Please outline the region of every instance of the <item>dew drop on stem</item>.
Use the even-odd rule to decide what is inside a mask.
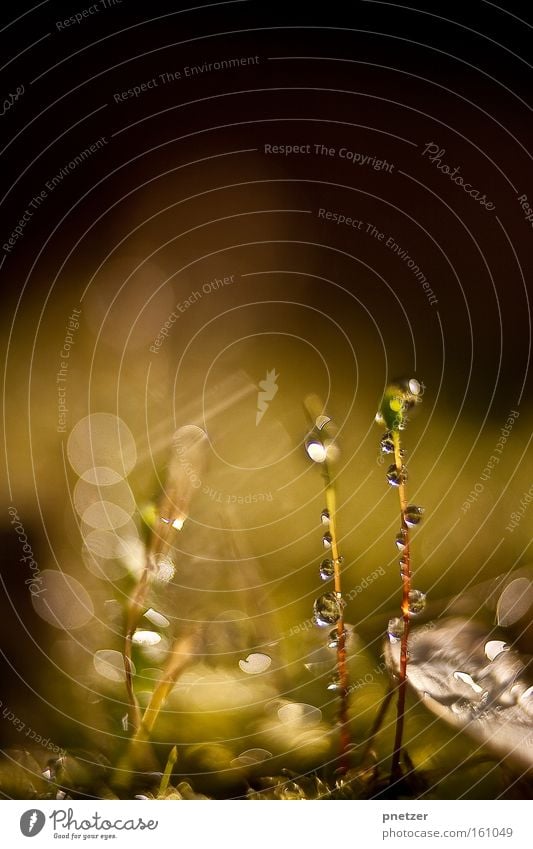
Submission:
[[[337,649],[339,645],[339,634],[337,628],[331,630],[328,636],[328,648],[333,649]],[[343,630],[344,644],[348,643],[349,634],[345,627]]]
[[[389,620],[388,625],[387,631],[389,639],[391,643],[396,643],[400,641],[404,630],[404,623],[403,619],[399,617],[396,617]]]
[[[408,477],[406,468],[403,464],[400,469],[393,463],[388,469],[386,473],[387,482],[392,486],[397,487],[405,483],[406,483]]]
[[[391,431],[386,431],[382,437],[380,443],[380,449],[383,454],[394,454],[394,443]]]
[[[408,595],[409,615],[412,617],[422,613],[426,605],[426,594],[419,590],[411,589]]]
[[[341,603],[335,593],[326,593],[315,600],[313,609],[316,623],[320,626],[326,627],[337,623],[341,615]]]
[[[395,543],[399,551],[403,551],[407,544],[407,535],[405,529],[402,529],[396,536]]]
[[[305,443],[305,448],[308,455],[313,462],[320,463],[324,463],[327,458],[326,449],[322,441],[317,438],[309,437]]]
[[[408,527],[412,527],[418,525],[422,519],[424,511],[424,508],[416,505],[409,505],[404,512],[404,519],[405,523]]]
[[[321,579],[325,581],[330,579],[334,577],[335,569],[335,565],[333,560],[329,559],[324,559],[320,565],[320,575]]]

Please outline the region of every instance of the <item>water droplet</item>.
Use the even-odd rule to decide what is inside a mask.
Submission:
[[[389,620],[387,630],[389,639],[391,643],[396,643],[400,641],[402,636],[404,632],[405,624],[402,618],[396,617]]]
[[[399,560],[400,571],[400,575],[403,579],[404,576],[408,576],[409,568],[409,562],[406,558],[402,557]]]
[[[323,525],[328,526],[329,526],[330,522],[330,515],[328,510],[324,509],[321,514],[321,521]]]
[[[330,559],[324,559],[320,565],[320,576],[322,580],[328,580],[334,577],[335,568],[334,561]]]
[[[326,593],[315,600],[314,605],[314,616],[316,623],[320,626],[334,625],[339,619],[341,615],[341,605],[340,601],[335,593]]]
[[[498,599],[496,615],[498,625],[505,627],[512,625],[525,617],[533,603],[533,584],[526,577],[513,579],[505,588]]]
[[[158,627],[168,627],[170,623],[168,619],[160,613],[156,611],[152,608],[149,608],[144,614],[145,618],[146,618],[153,624]]]
[[[335,674],[327,685],[327,690],[334,692],[340,692],[342,689],[340,678],[338,674]]]
[[[426,594],[419,590],[414,589],[409,592],[408,598],[409,606],[409,616],[415,616],[423,612],[426,605]]]
[[[395,539],[395,543],[399,551],[403,551],[407,544],[407,532],[405,529],[401,529],[399,533],[397,534]]]
[[[99,650],[95,652],[93,660],[93,665],[96,672],[103,677],[115,682],[123,682],[125,678],[124,659],[122,654],[115,650]],[[135,674],[135,667],[132,662],[132,673]]]
[[[382,437],[380,443],[380,449],[383,454],[390,454],[394,453],[394,443],[391,431],[386,431]]]
[[[304,727],[309,728],[318,725],[322,719],[322,713],[320,709],[312,705],[301,703],[293,703],[289,702],[278,709],[278,719],[285,725],[301,728]]]
[[[405,524],[409,527],[415,526],[421,522],[424,511],[424,508],[414,505],[409,505],[405,510],[404,514],[404,518]]]
[[[375,422],[380,425],[385,424],[385,420],[381,412],[379,410],[375,415]]]
[[[390,409],[394,412],[398,412],[402,411],[404,405],[404,401],[400,396],[396,396],[390,399],[389,404]]]
[[[469,674],[464,672],[456,671],[452,674],[454,678],[470,686],[475,693],[479,694],[483,692],[483,688],[475,682]]]
[[[261,653],[252,653],[244,660],[239,660],[239,666],[242,671],[248,674],[260,674],[266,671],[270,667],[272,660],[268,655]]]
[[[251,766],[262,762],[272,757],[272,753],[267,750],[259,748],[253,748],[243,752],[235,759],[231,761],[231,766]]]
[[[404,412],[412,408],[421,401],[422,386],[416,378],[412,378],[408,379],[403,379],[394,387],[390,387],[400,393],[397,397],[402,401],[402,408]]]
[[[339,645],[339,633],[337,627],[336,629],[331,630],[328,636],[328,641],[327,646],[331,649],[336,649]],[[349,638],[349,633],[346,629],[343,628],[344,642],[345,647]]]
[[[407,469],[403,464],[400,469],[393,463],[388,469],[386,473],[387,480],[390,486],[400,486],[406,482],[408,478]]]
[[[508,651],[510,647],[504,641],[496,640],[491,640],[486,643],[484,647],[485,654],[490,661],[492,661],[502,653]]]
[[[323,545],[325,549],[327,549],[331,548],[332,542],[332,537],[330,533],[326,533],[323,537]]]
[[[305,443],[305,448],[308,455],[313,462],[322,463],[326,461],[326,448],[320,439],[309,437]]]
[[[161,642],[161,635],[153,631],[137,629],[132,637],[132,642],[137,645],[144,646],[154,646]]]

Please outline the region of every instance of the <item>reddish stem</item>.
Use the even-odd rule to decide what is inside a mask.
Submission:
[[[391,783],[401,777],[401,760],[407,683],[408,645],[410,623],[409,608],[409,597],[411,590],[411,568],[409,528],[405,520],[405,516],[407,505],[407,496],[405,484],[400,476],[399,493],[401,516],[401,531],[404,541],[404,547],[401,555],[402,601],[401,605],[403,625],[401,636],[397,712],[394,744],[390,778]],[[402,465],[400,438],[398,431],[393,431],[393,437],[396,469],[401,476]]]

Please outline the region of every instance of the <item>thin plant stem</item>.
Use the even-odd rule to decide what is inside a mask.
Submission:
[[[337,669],[339,678],[340,694],[339,720],[340,728],[340,749],[341,757],[340,766],[343,771],[348,771],[348,751],[351,740],[348,725],[348,699],[349,695],[348,682],[348,674],[346,658],[346,637],[344,617],[344,610],[342,601],[340,557],[339,553],[336,526],[336,499],[335,490],[330,477],[329,470],[326,465],[325,473],[326,483],[326,506],[329,516],[329,531],[331,538],[331,549],[334,568],[334,589],[340,605],[340,615],[337,625]]]
[[[177,761],[178,756],[177,747],[173,746],[169,754],[163,775],[161,779],[160,785],[158,793],[158,798],[165,798],[173,768]]]
[[[146,599],[151,582],[156,569],[156,556],[166,551],[170,547],[171,529],[169,523],[163,523],[162,533],[158,534],[152,531],[150,546],[147,552],[141,576],[130,598],[126,618],[126,623],[123,656],[125,675],[126,690],[128,702],[128,724],[134,732],[139,728],[141,721],[141,712],[134,692],[133,681],[132,642],[134,634],[144,610]]]
[[[147,752],[152,750],[148,746],[152,732],[160,712],[164,705],[169,693],[179,677],[190,663],[194,660],[198,646],[198,630],[175,640],[159,681],[154,690],[140,722],[129,744],[127,752],[120,766],[120,770],[129,776],[133,770],[144,765],[146,761]]]
[[[324,415],[324,407],[317,395],[308,395],[304,402],[305,409],[319,440],[324,443],[325,460],[320,460],[323,464],[323,474],[325,485],[326,508],[329,515],[329,532],[331,539],[331,555],[333,563],[334,590],[339,606],[340,614],[337,624],[336,657],[340,702],[338,715],[340,730],[340,770],[346,773],[349,767],[349,747],[351,742],[348,724],[348,705],[349,693],[346,654],[346,639],[341,580],[341,559],[339,554],[336,521],[336,496],[329,463],[327,447],[335,440],[337,429],[330,418]]]
[[[407,682],[408,644],[410,623],[409,608],[409,598],[411,590],[411,573],[409,528],[405,520],[405,515],[408,504],[405,483],[401,475],[398,489],[401,515],[401,531],[404,542],[402,553],[402,567],[401,571],[402,585],[402,599],[401,606],[403,625],[403,629],[401,634],[399,676],[397,688],[398,693],[396,726],[390,778],[392,782],[401,776],[400,760],[401,761]],[[392,431],[396,469],[400,474],[403,466],[402,460],[399,430]]]
[[[163,706],[170,691],[174,685],[178,677],[192,661],[195,655],[196,639],[196,632],[187,636],[176,639],[159,681],[153,692],[149,703],[145,710],[140,727],[137,730],[133,739],[140,741],[148,739],[152,731],[160,711]]]
[[[124,662],[126,689],[129,707],[128,714],[128,725],[134,731],[139,727],[141,720],[140,708],[135,695],[133,685],[132,639],[142,612],[143,605],[148,589],[150,573],[149,554],[141,577],[130,600],[127,614],[123,656]]]
[[[135,695],[133,684],[132,642],[132,633],[128,631],[125,637],[124,650],[123,654],[125,675],[126,690],[128,702],[128,730],[130,727],[134,730],[139,726],[141,719],[140,708]]]
[[[382,700],[380,707],[370,731],[369,736],[365,744],[361,759],[363,765],[368,758],[376,737],[380,729],[386,715],[390,703],[396,689],[394,686],[390,686]]]

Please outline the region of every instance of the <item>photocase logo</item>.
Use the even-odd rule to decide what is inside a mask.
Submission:
[[[20,821],[20,829],[23,835],[29,837],[33,837],[40,833],[44,826],[46,821],[45,815],[41,810],[31,809],[22,814]]]
[[[266,378],[260,381],[259,386],[260,390],[258,394],[256,420],[256,426],[258,425],[265,413],[278,390],[278,386],[276,382],[279,376],[275,371],[275,368],[270,371],[267,370]]]

